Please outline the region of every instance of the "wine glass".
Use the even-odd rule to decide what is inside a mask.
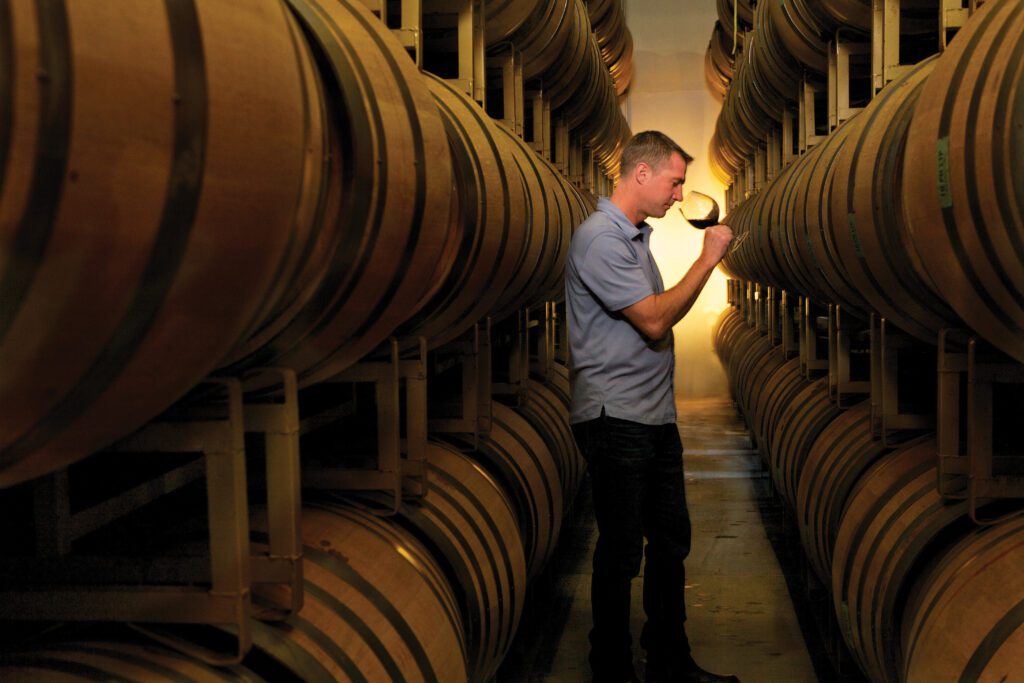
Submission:
[[[680,213],[693,226],[701,230],[718,223],[719,215],[719,207],[717,203],[712,197],[697,191],[691,191],[683,198]]]

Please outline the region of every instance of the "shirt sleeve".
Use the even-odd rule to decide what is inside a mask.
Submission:
[[[622,238],[609,234],[601,234],[591,243],[579,268],[580,279],[607,310],[618,311],[654,294],[654,289],[650,280],[640,262],[636,251]]]

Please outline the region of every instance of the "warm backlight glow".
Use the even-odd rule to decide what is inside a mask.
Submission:
[[[690,399],[721,395],[727,392],[723,371],[712,346],[713,325],[726,305],[726,277],[720,270],[716,270],[688,315],[674,328],[677,364],[676,373],[676,395],[678,399]],[[652,250],[667,288],[679,281],[701,252],[704,232],[691,226],[678,211],[672,210],[663,219],[650,219],[655,229],[652,238]],[[719,192],[720,188],[702,186],[701,191],[713,196]]]
[[[727,214],[723,186],[713,175],[708,164],[708,147],[721,106],[708,90],[704,75],[704,54],[716,16],[715,4],[711,2],[687,3],[685,12],[676,11],[681,5],[662,0],[626,3],[627,20],[634,37],[634,76],[624,104],[624,112],[633,132],[653,129],[663,131],[696,159],[688,167],[684,193],[695,190],[710,196],[718,202],[723,215]],[[715,321],[727,306],[725,275],[717,270],[692,310],[676,328],[676,399],[681,400],[728,395],[728,384],[712,345],[712,334]],[[692,226],[680,215],[678,202],[663,219],[650,219],[654,229],[652,248],[667,287],[678,281],[700,253],[704,233]]]

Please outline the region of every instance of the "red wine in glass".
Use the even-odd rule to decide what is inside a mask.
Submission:
[[[702,230],[718,223],[719,215],[719,206],[714,199],[700,192],[692,191],[684,197],[680,211],[685,219],[696,228]]]
[[[699,219],[687,218],[687,221],[693,226],[698,229],[702,230],[714,225],[718,223],[717,219]]]

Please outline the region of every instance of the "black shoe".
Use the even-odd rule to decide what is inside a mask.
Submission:
[[[645,672],[645,683],[739,683],[739,678],[734,675],[722,675],[707,671],[701,668],[692,658],[675,666],[657,666],[657,661],[653,668],[649,659]]]

